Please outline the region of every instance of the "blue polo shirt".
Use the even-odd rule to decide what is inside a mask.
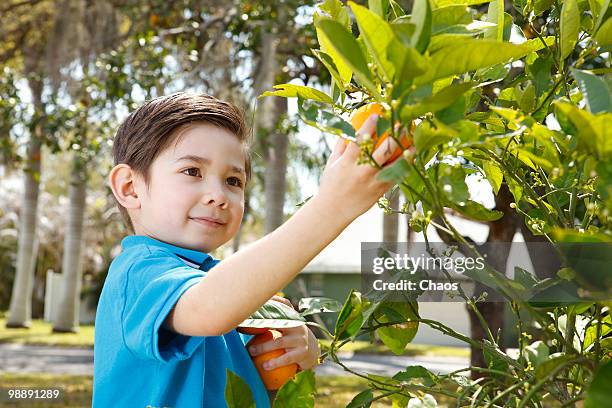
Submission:
[[[95,326],[93,407],[177,407],[226,407],[224,394],[227,368],[238,375],[250,386],[258,408],[268,408],[270,404],[266,390],[244,345],[251,336],[242,335],[234,330],[221,336],[193,337],[178,334],[162,327],[163,322],[182,294],[189,288],[204,279],[207,271],[219,262],[207,254],[174,246],[145,236],[128,236],[122,240],[122,252],[112,262],[98,304]]]

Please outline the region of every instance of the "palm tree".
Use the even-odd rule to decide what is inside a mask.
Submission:
[[[44,137],[43,127],[45,107],[42,99],[43,87],[43,57],[46,44],[32,30],[37,21],[42,27],[49,14],[37,7],[27,18],[23,15],[16,16],[22,20],[26,20],[19,36],[19,42],[23,55],[23,70],[27,79],[31,94],[34,113],[32,122],[34,126],[30,134],[24,171],[24,179],[23,202],[19,220],[19,237],[15,279],[12,290],[11,299],[6,327],[11,328],[28,328],[31,324],[31,306],[34,271],[37,253],[37,234],[38,202],[41,173],[41,149]],[[19,51],[15,50],[2,55],[5,59],[0,62],[9,63]],[[16,17],[5,13],[2,20]]]

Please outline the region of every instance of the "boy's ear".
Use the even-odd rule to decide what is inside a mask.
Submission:
[[[135,189],[136,175],[129,165],[125,164],[117,164],[111,171],[108,178],[109,185],[113,193],[120,205],[121,205],[127,209],[139,209],[141,204]]]

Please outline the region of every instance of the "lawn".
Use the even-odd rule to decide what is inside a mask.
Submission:
[[[90,325],[80,326],[78,333],[52,333],[52,324],[41,320],[33,320],[31,329],[6,329],[4,317],[0,315],[0,343],[15,343],[72,347],[78,346],[83,347],[93,347],[94,339],[94,327]],[[452,347],[417,344],[408,344],[403,356],[440,356],[469,358],[470,352],[467,347]],[[388,348],[381,344],[374,344],[364,341],[355,341],[345,344],[340,351],[359,353],[392,354]],[[329,347],[330,342],[326,340],[321,341],[323,351]]]
[[[93,347],[94,341],[94,329],[93,325],[88,325],[80,326],[78,333],[52,333],[52,324],[38,319],[32,321],[32,325],[30,329],[7,329],[5,326],[6,320],[3,315],[0,319],[0,343],[17,343],[37,345],[49,345],[67,347]]]
[[[92,385],[92,376],[86,376],[56,375],[48,374],[0,374],[0,389],[4,395],[0,396],[0,406],[5,407],[26,408],[69,407],[75,408],[80,407],[91,407]],[[6,402],[6,389],[13,387],[43,389],[61,388],[63,393],[61,401],[52,404],[48,401],[34,402],[28,402],[22,401],[14,404]]]
[[[61,387],[64,393],[62,402],[54,404],[44,403],[28,403],[22,402],[17,404],[1,403],[2,407],[28,408],[59,407],[90,407],[92,394],[92,376],[64,376],[41,374],[0,374],[0,390],[12,387],[26,387],[42,389],[46,388]],[[330,377],[316,377],[317,393],[315,400],[315,406],[320,408],[345,407],[355,395],[366,388],[367,381],[354,377],[332,376]],[[393,404],[388,400],[380,400],[371,406],[376,407],[389,407]],[[439,407],[450,406],[450,401],[438,398]]]

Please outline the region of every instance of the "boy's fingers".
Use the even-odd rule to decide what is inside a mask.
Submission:
[[[376,128],[376,124],[379,116],[374,114],[368,117],[364,122],[362,126],[357,130],[356,135],[358,141],[362,141],[364,135],[371,135],[375,132]]]
[[[281,349],[285,349],[291,347],[296,347],[304,344],[304,342],[299,339],[299,337],[282,337],[277,339],[249,347],[249,353],[253,356],[265,353],[274,350]]]
[[[275,295],[270,299],[285,304],[293,309],[294,308],[290,301],[287,299],[280,296]]]
[[[301,352],[297,351],[288,351],[278,357],[271,359],[264,363],[264,369],[269,370],[280,367],[296,363],[301,360]]]
[[[331,154],[328,159],[326,166],[330,165],[330,164],[335,162],[342,154],[346,149],[347,145],[346,140],[342,138],[338,137],[336,143],[333,148]]]
[[[373,152],[372,156],[377,163],[381,166],[385,165],[388,159],[392,156],[395,151],[399,146],[397,142],[390,136],[385,138],[378,148]]]

